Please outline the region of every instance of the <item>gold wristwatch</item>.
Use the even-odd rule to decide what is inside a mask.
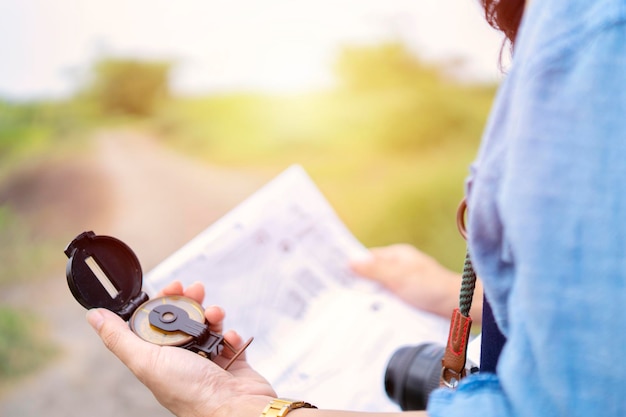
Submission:
[[[262,413],[260,417],[282,417],[286,416],[289,412],[295,409],[302,408],[318,408],[306,402],[280,398],[272,400],[265,408]]]

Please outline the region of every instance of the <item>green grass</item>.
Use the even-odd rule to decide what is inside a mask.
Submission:
[[[59,248],[63,246],[57,239],[37,237],[27,221],[5,205],[0,205],[0,265],[0,287],[18,282],[30,281],[41,278],[42,272],[45,276],[46,271],[50,271],[52,266],[58,266]]]
[[[23,164],[38,158],[45,158],[51,155],[74,151],[84,145],[84,133],[93,127],[96,122],[92,114],[92,105],[76,100],[61,102],[15,103],[3,101],[0,97],[0,182]]]
[[[47,336],[47,332],[41,320],[37,316],[30,312],[4,307],[0,307],[0,354],[0,389],[6,388],[10,382],[41,368],[58,354],[58,350],[52,346]]]

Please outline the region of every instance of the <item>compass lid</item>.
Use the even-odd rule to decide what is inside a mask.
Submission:
[[[139,305],[148,300],[148,296],[141,291],[142,283],[142,271],[138,258],[129,246],[117,239],[109,236],[97,235],[92,231],[82,233],[69,243],[64,251],[68,258],[66,273],[68,285],[75,299],[85,308],[106,308],[116,313],[126,320]]]

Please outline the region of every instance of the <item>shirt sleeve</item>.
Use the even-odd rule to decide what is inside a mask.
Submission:
[[[622,316],[626,301],[626,27],[624,22],[614,22],[599,28],[581,43],[560,46],[561,55],[545,55],[520,72],[510,96],[509,132],[502,186],[496,198],[503,227],[503,240],[509,248],[514,279],[506,300],[508,339],[498,364],[498,375],[480,375],[467,377],[456,391],[436,390],[431,397],[428,412],[430,417],[478,416],[626,416],[625,374],[626,333]]]

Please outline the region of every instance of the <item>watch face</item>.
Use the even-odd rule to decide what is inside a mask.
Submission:
[[[181,331],[168,331],[160,329],[150,324],[149,316],[151,311],[156,307],[162,305],[173,305],[182,309],[187,313],[190,319],[203,324],[205,323],[204,311],[200,304],[189,298],[181,296],[163,296],[148,301],[137,308],[130,319],[129,323],[131,330],[144,340],[154,344],[165,346],[183,346],[193,341],[193,337]]]

